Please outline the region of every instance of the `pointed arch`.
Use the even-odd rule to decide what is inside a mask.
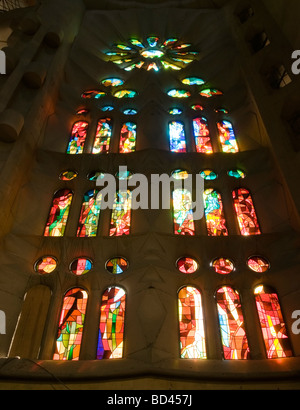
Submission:
[[[53,358],[53,360],[79,360],[84,324],[85,320],[88,297],[88,293],[82,288],[73,288],[66,292],[63,301],[63,305],[61,310],[55,351]]]
[[[207,119],[204,117],[198,117],[193,119],[193,131],[195,140],[196,150],[199,153],[212,154],[213,150],[211,142],[210,133]]]
[[[97,126],[96,134],[92,151],[93,154],[104,153],[108,153],[110,148],[110,143],[112,135],[112,120],[109,118],[99,119]]]
[[[53,197],[52,203],[49,214],[44,233],[44,236],[50,236],[57,237],[64,236],[64,234],[69,214],[69,212],[73,197],[73,192],[68,189],[63,189],[56,192]]]
[[[101,205],[102,198],[102,194],[96,189],[89,191],[85,193],[80,214],[78,227],[77,232],[77,237],[93,237],[97,235],[98,224],[99,220]]]
[[[123,358],[124,338],[125,312],[126,306],[126,294],[123,288],[119,287],[110,287],[105,290],[102,296],[100,311],[100,319],[97,349],[97,360],[106,359]]]
[[[110,236],[118,236],[127,235],[130,233],[131,219],[131,212],[132,194],[130,190],[124,191],[119,190],[116,194],[111,215],[110,232]]]
[[[180,344],[180,358],[199,359],[207,359],[205,336],[202,301],[201,292],[196,288],[191,286],[187,286],[180,289],[178,293],[179,330]]]
[[[228,230],[226,225],[226,221],[223,208],[223,204],[221,196],[219,192],[210,188],[204,191],[204,206],[206,222],[207,230],[209,236],[228,236]]]
[[[169,123],[169,135],[170,151],[176,153],[185,153],[186,151],[186,137],[185,132],[184,123],[180,121],[172,121],[170,122]]]
[[[245,330],[245,326],[241,303],[239,293],[229,286],[223,286],[216,291],[216,298],[219,322],[223,351],[224,359],[231,360],[248,359],[250,358],[250,354],[248,342]]]
[[[89,126],[88,122],[84,121],[77,121],[73,126],[71,132],[71,134],[69,142],[67,149],[67,154],[82,154],[83,152],[85,142],[87,135],[87,131]]]
[[[259,285],[254,291],[257,310],[258,314],[266,350],[267,357],[268,359],[289,357],[293,356],[290,340],[288,336],[287,330],[278,296],[276,292],[271,288],[264,285]]]
[[[232,194],[233,196],[234,207],[239,226],[240,231],[241,235],[245,236],[254,235],[260,235],[261,231],[255,209],[253,200],[249,190],[245,188],[239,188],[234,190]]]

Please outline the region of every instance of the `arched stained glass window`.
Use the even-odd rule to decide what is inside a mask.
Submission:
[[[126,296],[125,292],[122,288],[116,287],[109,287],[104,293],[102,298],[99,331],[97,350],[97,359],[105,359],[122,358],[123,356],[124,329]]]
[[[197,359],[207,359],[206,350],[205,337],[203,313],[201,294],[199,290],[190,286],[188,286],[181,289],[178,294],[179,323],[180,339],[180,358]]]
[[[66,225],[68,219],[69,211],[73,197],[73,192],[67,189],[63,189],[56,192],[53,198],[52,205],[49,214],[44,233],[44,236],[51,236],[56,237],[63,236],[65,231]]]
[[[66,293],[63,302],[60,318],[55,352],[53,358],[55,360],[79,360],[83,329],[84,325],[88,295],[86,291],[80,288],[73,288]]]
[[[136,147],[136,134],[137,134],[136,130],[137,128],[135,123],[131,122],[127,122],[122,125],[120,137],[119,150],[120,153],[130,153],[135,151]]]
[[[220,330],[223,349],[224,359],[250,359],[250,353],[248,343],[244,326],[245,327],[240,298],[238,292],[227,286],[223,286],[217,291],[216,296]]]
[[[74,124],[72,128],[71,135],[67,150],[67,154],[82,154],[83,152],[85,142],[87,134],[87,130],[89,125],[88,122],[84,121],[79,121]]]
[[[210,236],[228,236],[228,231],[224,214],[223,207],[223,203],[220,194],[216,191],[212,189],[208,189],[204,191],[204,204],[206,223],[208,234]]]
[[[190,192],[186,189],[175,189],[173,192],[173,206],[174,228],[174,233],[180,235],[195,235],[195,229],[193,217],[192,200],[192,196]]]
[[[197,152],[199,153],[212,154],[213,152],[210,136],[210,131],[209,131],[207,119],[203,117],[193,118],[193,129],[196,147]]]
[[[233,196],[234,206],[241,234],[244,236],[255,235],[260,235],[261,233],[254,205],[251,194],[247,189],[243,188],[233,190]]]
[[[94,189],[89,191],[85,193],[80,214],[78,227],[77,232],[77,237],[93,237],[97,235],[98,224],[100,212],[101,207],[102,195],[98,190]]]
[[[112,122],[110,118],[104,118],[106,119],[101,119],[98,121],[96,134],[92,151],[93,154],[103,153],[107,153],[109,152],[110,142],[112,134]]]
[[[111,216],[110,231],[110,236],[116,236],[127,235],[130,233],[131,217],[131,210],[132,194],[130,190],[125,191],[118,191],[116,194]]]
[[[219,134],[219,138],[223,152],[228,153],[235,153],[239,152],[239,150],[234,130],[232,124],[228,121],[224,120],[222,121],[217,123],[217,126]]]
[[[274,358],[279,358],[290,357],[293,355],[289,339],[278,296],[274,291],[274,290],[262,285],[258,287],[254,290],[257,309],[266,350],[267,356],[269,359]]]
[[[169,134],[170,148],[171,152],[180,153],[180,152],[185,153],[186,151],[186,138],[185,134],[184,125],[182,122],[178,121],[173,121],[169,123]]]

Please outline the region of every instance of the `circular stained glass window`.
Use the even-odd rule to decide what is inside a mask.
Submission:
[[[178,108],[173,108],[168,111],[170,115],[178,115],[182,114],[182,110]]]
[[[195,272],[198,268],[198,264],[197,261],[192,258],[188,257],[183,257],[179,259],[176,264],[178,269],[181,273],[187,274],[191,274]]]
[[[106,106],[102,106],[101,109],[100,107],[101,111],[105,112],[109,111],[113,111],[114,109],[114,107],[110,105],[104,105]]]
[[[123,114],[128,115],[136,115],[138,111],[136,109],[130,108],[125,109],[123,110]]]
[[[105,86],[109,86],[114,87],[118,86],[123,85],[124,81],[122,79],[118,78],[110,77],[111,78],[107,78],[101,81],[101,85],[102,84]]]
[[[191,106],[191,110],[192,109],[195,111],[202,111],[204,110],[203,106],[198,104],[195,104]]]
[[[234,169],[236,170],[232,170],[228,171],[228,175],[231,177],[233,177],[237,179],[243,179],[247,176],[245,174],[242,170],[238,169]]]
[[[206,180],[213,180],[217,179],[217,175],[214,171],[210,170],[202,170],[204,171],[200,172],[201,177]]]
[[[247,262],[248,267],[253,271],[259,273],[263,273],[269,270],[270,268],[270,264],[268,260],[267,259],[260,256],[253,256],[249,258]]]
[[[234,269],[234,265],[232,261],[228,259],[224,258],[218,258],[213,261],[212,265],[216,273],[224,275],[230,274]]]
[[[103,178],[105,174],[103,172],[99,171],[94,171],[90,172],[87,176],[87,179],[91,181],[96,181],[98,177],[99,177]]]
[[[190,92],[189,92],[185,90],[179,89],[172,89],[167,92],[168,97],[169,96],[175,98],[187,98],[191,96]]]
[[[128,268],[129,265],[127,260],[125,258],[121,257],[114,257],[107,261],[105,267],[107,271],[113,274],[121,274],[125,272]]]
[[[55,258],[50,256],[45,256],[41,258],[36,262],[34,267],[36,272],[37,272],[40,274],[48,274],[54,271],[57,265],[57,262]]]
[[[71,272],[76,275],[79,276],[83,275],[90,271],[92,267],[92,263],[89,259],[85,258],[77,258],[71,263],[70,268]]]
[[[77,177],[78,175],[79,174],[75,171],[67,170],[68,171],[64,171],[60,174],[59,179],[65,181],[70,181]]]
[[[187,171],[185,170],[177,169],[179,170],[174,170],[171,174],[172,177],[177,180],[187,179],[189,175]]]

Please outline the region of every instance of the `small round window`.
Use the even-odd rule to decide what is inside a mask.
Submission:
[[[195,272],[198,268],[198,263],[195,259],[188,257],[183,257],[179,259],[178,260],[176,264],[178,269],[181,273],[187,274],[191,274]]]
[[[128,268],[128,262],[125,258],[121,257],[116,257],[112,258],[107,261],[105,266],[107,271],[113,274],[121,274],[125,272]]]
[[[223,275],[231,274],[230,273],[234,271],[234,266],[233,262],[229,259],[223,258],[218,258],[213,261],[212,265],[216,273]]]
[[[36,272],[37,272],[40,274],[48,274],[52,272],[56,269],[57,263],[56,259],[53,257],[49,256],[45,256],[41,258],[36,262],[34,267]]]
[[[90,271],[92,267],[92,263],[89,259],[85,258],[77,258],[71,263],[70,267],[70,271],[74,274],[78,276],[80,276],[85,274]]]
[[[268,260],[267,259],[260,256],[253,256],[249,258],[247,262],[248,267],[253,271],[259,273],[263,273],[269,270],[270,268],[270,264]]]

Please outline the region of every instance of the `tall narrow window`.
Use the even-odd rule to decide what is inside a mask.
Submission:
[[[279,301],[278,296],[273,290],[264,286],[258,286],[255,290],[255,294],[256,304],[266,350],[268,359],[290,357],[293,355],[292,350],[288,336]]]
[[[123,356],[124,328],[126,295],[124,289],[117,287],[109,287],[104,293],[102,298],[100,320],[99,332],[97,348],[97,359],[105,359],[122,358]]]
[[[254,204],[250,192],[244,188],[242,188],[233,190],[233,197],[234,205],[241,234],[244,236],[255,235],[260,235],[261,232],[256,214]]]
[[[120,137],[119,150],[120,153],[130,153],[135,151],[136,147],[136,130],[137,128],[135,123],[131,122],[127,122],[122,125]]]
[[[206,224],[209,237],[210,236],[227,236],[228,232],[226,224],[221,196],[218,192],[212,189],[209,189],[204,191],[204,201]]]
[[[244,321],[240,299],[238,292],[232,289],[231,287],[224,286],[217,291],[216,296],[220,329],[223,349],[224,359],[249,359],[250,354],[244,325]]]
[[[213,151],[210,137],[210,133],[207,120],[203,117],[201,117],[193,119],[193,129],[196,147],[197,152],[200,153],[210,154],[214,152]]]
[[[110,142],[112,134],[112,122],[110,118],[106,118],[104,119],[100,119],[98,122],[96,134],[92,151],[93,154],[103,153],[107,153],[109,152]]]
[[[80,288],[73,288],[66,293],[63,302],[59,324],[57,340],[56,341],[56,349],[53,358],[55,360],[79,360],[83,329],[84,325],[88,295],[86,291]]]
[[[97,232],[101,203],[102,198],[102,194],[97,190],[89,190],[84,196],[78,224],[77,235],[79,237],[92,237],[96,236]]]
[[[111,218],[110,229],[110,236],[116,236],[127,235],[130,233],[131,217],[131,206],[132,194],[128,189],[127,191],[119,191],[116,193],[115,200],[113,206]]]
[[[222,121],[217,123],[218,130],[219,134],[219,138],[223,152],[228,153],[235,153],[239,151],[238,145],[236,139],[235,133],[232,124],[228,121],[224,120]]]
[[[185,189],[175,189],[173,192],[173,210],[174,226],[174,230],[175,234],[182,235],[195,235],[195,229],[193,217],[192,200],[192,196],[189,190]]]
[[[87,134],[88,124],[88,122],[84,121],[79,121],[74,124],[72,128],[71,135],[67,150],[67,154],[82,154]]]
[[[207,359],[206,351],[204,325],[202,303],[200,291],[193,287],[188,286],[181,289],[178,294],[179,323],[180,335],[180,358],[197,359]]]
[[[49,214],[48,220],[45,227],[44,236],[51,236],[56,237],[64,235],[66,225],[68,218],[70,206],[72,201],[73,195],[72,191],[67,189],[63,189],[56,192],[53,198],[52,205]]]
[[[185,153],[186,151],[186,138],[185,134],[184,125],[182,122],[178,121],[173,121],[169,123],[169,134],[170,148],[171,152],[180,153]]]

